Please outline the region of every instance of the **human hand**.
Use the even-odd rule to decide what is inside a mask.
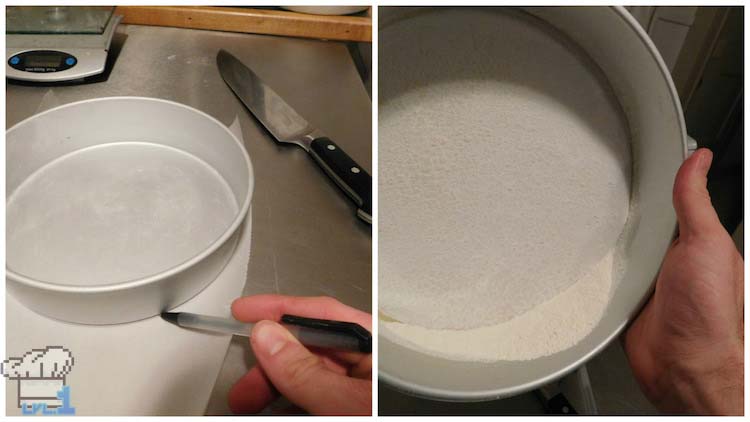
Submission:
[[[246,322],[257,322],[252,331],[250,341],[258,364],[234,384],[228,395],[229,406],[235,414],[258,413],[278,397],[279,393],[311,414],[322,415],[370,415],[372,403],[372,358],[370,354],[307,348],[299,343],[287,330],[277,323],[285,313],[303,317],[354,322],[371,331],[372,320],[371,315],[347,306],[329,297],[294,297],[278,295],[260,295],[239,298],[232,303],[232,312],[235,319]]]
[[[743,260],[730,237],[719,221],[706,188],[706,176],[712,160],[712,153],[706,149],[700,149],[684,162],[677,174],[673,192],[673,202],[679,224],[679,236],[667,252],[657,279],[654,295],[628,330],[625,337],[625,349],[635,376],[647,397],[662,411],[672,413],[719,414],[743,415],[744,406],[743,397],[744,339]]]

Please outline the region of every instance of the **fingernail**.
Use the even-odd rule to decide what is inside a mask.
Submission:
[[[699,170],[704,171],[707,167],[708,154],[710,151],[703,148],[699,148],[701,149],[696,150],[691,157],[696,161],[697,161],[696,165]]]
[[[253,339],[258,347],[270,356],[272,356],[279,352],[284,346],[284,345],[293,340],[291,334],[277,323],[269,321],[260,321],[254,328],[251,334]]]
[[[712,153],[710,150],[706,149],[702,152],[700,159],[701,157],[701,165],[703,169],[707,170],[710,168],[712,160]]]

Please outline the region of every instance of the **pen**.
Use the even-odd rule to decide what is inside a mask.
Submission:
[[[357,323],[308,318],[290,315],[283,315],[280,322],[288,331],[304,345],[323,348],[371,353],[372,349],[372,340],[371,333]],[[249,337],[254,324],[241,322],[234,319],[202,315],[185,312],[162,312],[161,317],[165,320],[181,327],[243,336]]]

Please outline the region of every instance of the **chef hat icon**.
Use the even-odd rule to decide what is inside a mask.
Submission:
[[[74,359],[72,353],[67,349],[61,346],[49,346],[43,349],[33,349],[22,356],[10,358],[4,361],[0,365],[0,372],[6,377],[10,379],[64,379],[66,375],[70,372],[74,363]]]
[[[64,404],[58,394],[65,386],[65,376],[70,373],[74,363],[74,359],[71,351],[61,346],[48,346],[43,349],[33,349],[22,356],[9,358],[0,364],[0,372],[6,377],[13,380],[17,380],[18,388],[17,404],[19,408],[40,404],[44,404],[47,409],[59,408]]]

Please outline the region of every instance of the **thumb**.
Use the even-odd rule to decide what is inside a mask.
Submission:
[[[673,190],[673,204],[678,218],[680,236],[698,236],[707,234],[722,226],[713,207],[706,185],[707,181],[707,174],[712,162],[712,151],[702,148],[693,153],[681,166],[677,174]]]
[[[282,326],[272,321],[261,321],[254,326],[251,335],[251,344],[259,363],[270,380],[283,396],[312,414],[323,415],[371,415],[372,385],[369,381],[350,377],[336,373],[330,370],[319,356],[313,354],[308,350]]]

